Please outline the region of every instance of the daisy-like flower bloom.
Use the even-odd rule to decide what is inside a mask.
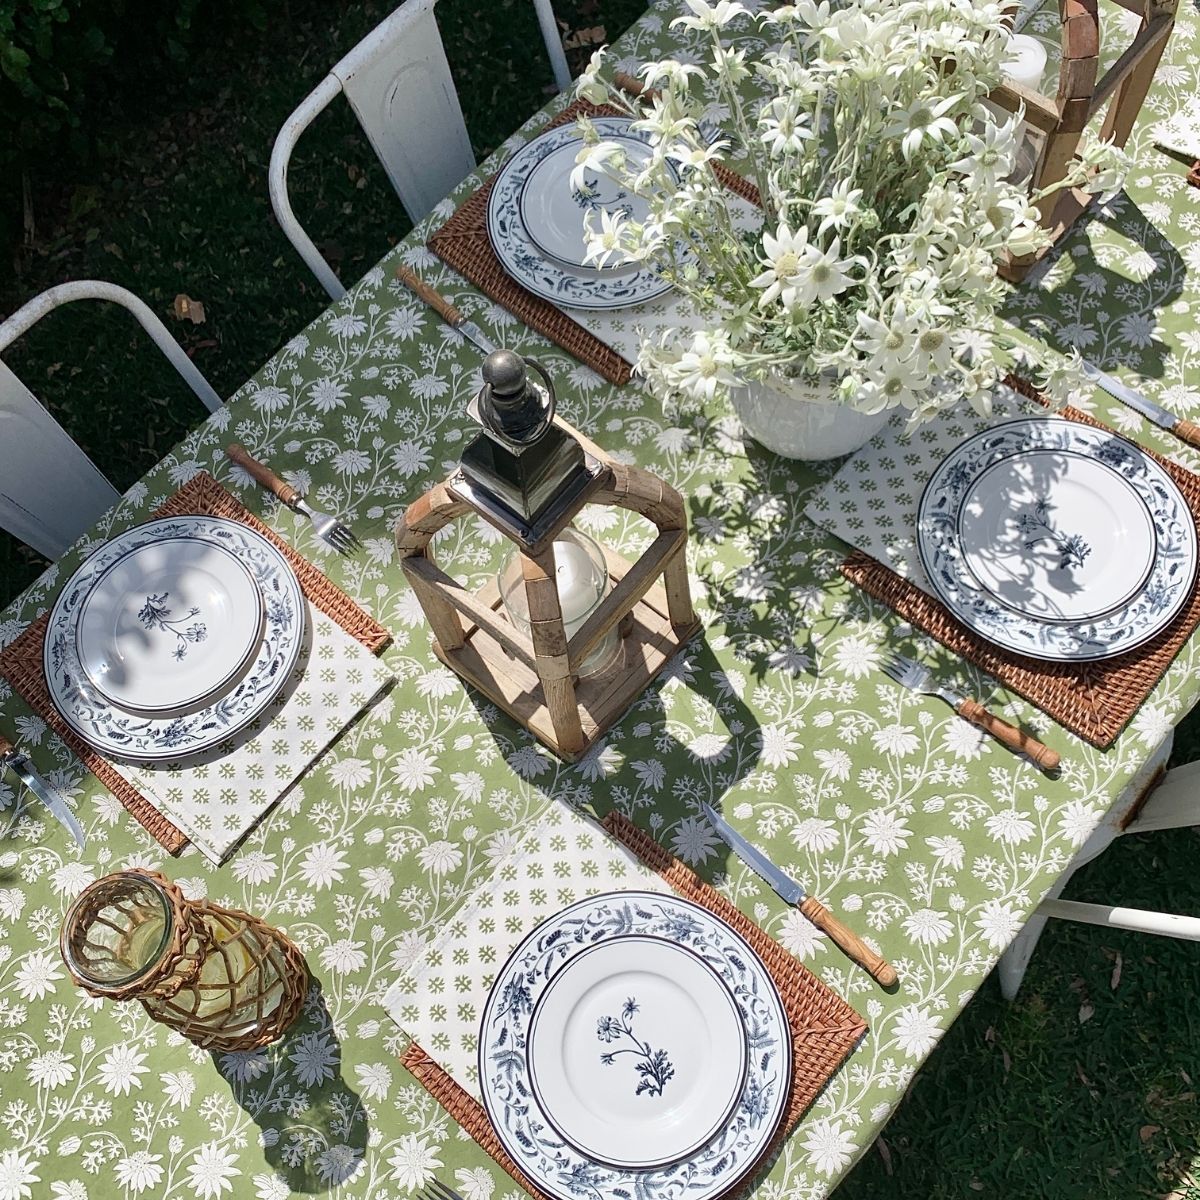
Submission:
[[[388,1160],[392,1168],[391,1177],[409,1193],[427,1183],[437,1168],[443,1166],[436,1147],[432,1147],[427,1140],[412,1133],[407,1133],[401,1136]]]
[[[599,74],[607,49],[606,45],[601,47],[592,54],[584,71],[576,78],[575,85],[577,94],[598,106],[608,101],[608,88],[600,79]]]
[[[597,215],[595,210],[588,210],[585,215],[584,223],[587,246],[584,262],[599,268],[606,266],[615,258],[618,263],[626,258],[622,245],[622,235],[627,223],[624,216],[618,209],[601,208],[599,212],[600,230],[595,229],[593,218]]]
[[[914,941],[926,945],[940,945],[949,939],[954,931],[954,927],[945,915],[935,910],[926,908],[913,912],[902,922],[905,933]]]
[[[929,382],[929,378],[913,360],[903,361],[893,360],[870,374],[864,382],[857,406],[865,412],[878,412],[887,408],[902,407],[915,410],[923,400],[922,392]]]
[[[625,149],[617,143],[610,141],[602,141],[590,144],[585,141],[576,155],[576,164],[569,177],[569,185],[573,194],[587,195],[590,190],[587,177],[605,172],[610,165],[619,172],[625,161]]]
[[[915,348],[916,355],[915,368],[924,375],[935,376],[950,371],[954,358],[954,348],[951,331],[946,328],[934,325],[924,328],[917,337]]]
[[[855,1150],[854,1134],[851,1129],[843,1129],[842,1121],[819,1118],[806,1125],[802,1146],[806,1161],[825,1177],[832,1177],[848,1165]]]
[[[814,135],[807,122],[807,115],[799,112],[787,97],[776,97],[764,110],[758,122],[762,131],[760,138],[773,158],[787,152],[800,152],[804,147],[805,141],[811,140]]]
[[[819,236],[831,229],[844,229],[857,217],[861,215],[862,210],[859,204],[863,194],[862,188],[852,188],[852,181],[844,178],[836,184],[830,194],[819,199],[813,205],[813,214],[822,218],[817,231]]]
[[[732,0],[719,0],[715,5],[711,5],[702,0],[685,0],[692,15],[679,17],[672,21],[672,28],[679,26],[686,28],[711,32],[727,27],[737,16],[748,15],[748,11],[743,5]]]
[[[801,307],[810,307],[815,302],[828,303],[858,281],[850,273],[850,269],[863,263],[861,258],[841,259],[840,254],[841,246],[840,239],[835,237],[827,251],[821,252],[814,246],[809,247],[805,265],[806,269],[805,276],[797,288]]]
[[[1007,122],[1000,124],[984,119],[964,129],[963,140],[969,152],[951,164],[948,169],[968,177],[976,186],[990,187],[999,179],[1003,179],[1013,171],[1018,147],[1017,136],[1022,114],[1014,114]]]
[[[900,137],[901,153],[906,160],[912,159],[925,141],[941,144],[958,135],[958,128],[954,120],[947,115],[959,101],[959,97],[951,95],[940,98],[918,97],[903,108],[893,113],[891,120],[883,132],[885,137]]]
[[[860,310],[857,315],[858,331],[855,337],[855,346],[864,353],[874,356],[878,366],[882,369],[894,361],[903,361],[909,358],[913,352],[920,329],[919,321],[907,312],[905,302],[902,296],[896,302],[886,323]]]
[[[695,817],[687,817],[677,826],[672,839],[672,848],[676,856],[689,865],[694,865],[704,862],[717,847],[722,844],[707,822]]]
[[[804,269],[807,253],[810,248],[808,226],[802,226],[794,235],[785,222],[780,224],[775,233],[764,232],[761,242],[766,255],[762,264],[767,268],[750,281],[752,287],[764,288],[758,302],[760,307],[766,307],[778,298],[787,309],[796,307],[799,280]]]
[[[671,369],[668,379],[671,385],[698,399],[711,400],[718,386],[734,386],[740,381],[730,368],[731,354],[727,344],[706,331],[698,331],[693,337],[689,348],[683,352]]]
[[[705,169],[709,164],[722,158],[728,144],[722,141],[714,141],[704,145],[690,145],[679,143],[672,147],[667,156],[671,160],[677,163],[684,174]]]

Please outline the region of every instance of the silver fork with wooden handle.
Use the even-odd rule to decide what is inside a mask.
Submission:
[[[915,661],[895,654],[882,668],[897,684],[919,693],[937,696],[945,701],[965,720],[989,733],[1008,748],[1025,755],[1038,766],[1048,770],[1056,770],[1061,760],[1060,754],[1015,726],[992,713],[980,703],[934,682],[929,668]]]
[[[268,467],[257,460],[240,444],[234,443],[227,448],[226,453],[230,460],[245,470],[257,482],[273,494],[285,505],[294,511],[308,517],[317,536],[342,554],[350,554],[361,548],[360,542],[351,529],[335,517],[312,508],[297,489],[278,476]]]
[[[463,313],[447,300],[434,288],[423,280],[410,268],[402,264],[396,270],[396,278],[402,283],[466,340],[470,342],[486,356],[497,349],[496,344],[484,334],[477,324],[467,319]]]

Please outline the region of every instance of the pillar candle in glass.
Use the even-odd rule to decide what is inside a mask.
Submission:
[[[554,541],[555,575],[564,628],[568,640],[581,628],[610,590],[610,580],[603,551],[593,539],[569,525]],[[514,549],[507,557],[499,575],[499,586],[509,620],[526,635],[530,633],[529,609],[524,586],[520,553]],[[621,649],[621,638],[618,626],[613,626],[580,665],[578,674],[583,677],[599,674],[615,665]]]
[[[1047,48],[1037,39],[1027,34],[1012,34],[1007,44],[1003,69],[1005,76],[1031,92],[1039,93],[1047,62]],[[1023,120],[1017,130],[1018,149],[1016,165],[1013,175],[1014,181],[1019,182],[1030,179],[1044,141],[1044,134]],[[1010,114],[1002,113],[1006,120]]]
[[[175,884],[155,871],[135,869],[108,875],[87,887],[68,912],[60,936],[61,954],[76,984],[93,996],[120,1001],[139,1000],[150,1016],[175,1029],[200,1046],[222,1052],[253,1049],[278,1039],[299,1015],[309,977],[301,952],[286,936],[249,914],[205,901],[189,901]]]

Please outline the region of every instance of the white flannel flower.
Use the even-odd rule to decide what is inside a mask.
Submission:
[[[599,75],[608,46],[602,46],[592,54],[586,67],[576,81],[576,95],[597,105],[604,104],[608,99],[608,88]]]
[[[625,216],[619,211],[601,208],[599,212],[600,228],[596,230],[593,219],[597,215],[595,210],[589,210],[585,215],[584,226],[587,246],[585,256],[585,262],[598,268],[606,267],[615,256],[618,264],[626,259],[622,244],[622,238],[627,224]]]
[[[817,231],[819,236],[831,229],[843,230],[863,213],[859,203],[863,194],[862,188],[852,188],[852,180],[842,179],[837,182],[829,195],[821,197],[813,204],[812,211],[814,215],[822,218]]]
[[[891,121],[884,127],[884,137],[901,137],[901,153],[906,160],[912,159],[925,141],[940,143],[958,134],[958,128],[954,120],[947,115],[959,102],[959,97],[952,95],[940,98],[918,97],[903,108],[893,113]]]
[[[690,346],[679,357],[675,363],[664,372],[670,385],[698,399],[712,400],[718,386],[736,386],[740,378],[731,370],[732,354],[729,345],[708,331],[698,331],[693,335]]]
[[[790,98],[776,97],[764,110],[758,121],[761,129],[760,140],[767,148],[773,158],[788,152],[799,152],[804,149],[804,143],[812,139],[814,135],[808,124],[807,114],[798,111]]]
[[[702,0],[685,0],[692,15],[677,17],[671,24],[673,28],[677,26],[696,30],[712,32],[725,28],[738,16],[748,15],[748,10],[735,0],[719,0],[715,5],[711,5]]]

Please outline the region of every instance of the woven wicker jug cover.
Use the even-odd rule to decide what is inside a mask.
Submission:
[[[496,178],[494,174],[458,208],[454,215],[429,238],[428,245],[431,250],[494,301],[615,385],[623,385],[631,379],[632,365],[595,335],[548,301],[533,294],[507,274],[493,250],[487,231],[487,201]],[[545,126],[547,130],[573,121],[579,116],[623,116],[623,112],[612,106],[596,106],[584,100],[576,100]],[[747,179],[718,164],[715,170],[726,186],[756,204],[759,193]]]
[[[770,1162],[806,1110],[866,1032],[866,1023],[852,1008],[729,901],[620,813],[612,812],[602,822],[607,831],[670,884],[679,895],[708,909],[744,938],[764,962],[782,998],[793,1039],[793,1067],[788,1100],[778,1129],[753,1170],[723,1195],[722,1200],[748,1192],[762,1166]],[[422,1047],[412,1042],[401,1062],[441,1105],[518,1184],[535,1197],[545,1197],[507,1154],[481,1104],[466,1092]]]
[[[176,854],[187,844],[188,838],[101,755],[75,734],[60,716],[51,701],[43,673],[43,648],[49,617],[48,612],[33,622],[0,654],[0,673],[149,833],[170,853]],[[390,634],[308,560],[294,550],[210,476],[201,472],[153,512],[153,517],[204,515],[228,518],[249,526],[279,548],[296,574],[307,600],[374,653],[390,641]]]
[[[1027,699],[1064,727],[1098,749],[1107,749],[1140,707],[1200,622],[1200,578],[1177,618],[1153,640],[1124,654],[1108,659],[1084,663],[1050,663],[1005,651],[987,642],[956,619],[942,602],[864,552],[855,551],[842,563],[841,572],[849,580],[1016,693]],[[1200,526],[1200,477],[1148,449],[1140,448],[1164,468],[1181,490],[1195,522]],[[1066,408],[1061,415],[1098,428],[1108,428],[1079,410]],[[1032,399],[1042,399],[1030,383],[1010,377],[1005,382]]]

